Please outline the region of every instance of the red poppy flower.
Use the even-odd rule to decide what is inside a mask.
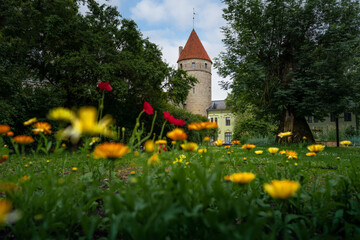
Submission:
[[[2,155],[2,157],[0,161],[0,163],[2,163],[6,161],[8,157],[8,155]]]
[[[143,111],[145,112],[149,115],[153,115],[153,107],[146,101],[144,102]]]
[[[112,88],[109,82],[103,82],[101,81],[97,86],[100,90],[105,91],[103,90],[108,91],[112,91]]]
[[[182,119],[177,119],[171,115],[170,114],[169,112],[163,112],[164,118],[169,122],[176,126],[184,126],[186,124],[184,120]]]

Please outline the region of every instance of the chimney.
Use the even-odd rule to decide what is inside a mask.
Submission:
[[[179,58],[183,49],[183,47],[181,46],[179,46]]]

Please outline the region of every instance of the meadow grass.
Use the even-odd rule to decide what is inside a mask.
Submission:
[[[239,146],[232,146],[228,149],[221,147],[200,146],[208,149],[206,153],[188,152],[177,150],[167,151],[159,154],[161,164],[153,165],[146,164],[151,154],[144,152],[127,154],[113,164],[111,160],[95,159],[90,152],[66,152],[44,155],[10,156],[7,161],[1,164],[0,173],[1,179],[0,190],[1,196],[12,201],[13,207],[20,216],[16,222],[0,227],[0,239],[221,239],[360,239],[360,207],[359,198],[360,181],[359,177],[360,149],[352,147],[326,148],[316,156],[308,157],[304,154],[308,151],[305,145],[276,146],[281,149],[293,150],[298,153],[298,159],[289,159],[278,153],[271,155],[267,150],[269,146],[263,146],[250,150],[243,149]],[[293,197],[284,200],[274,199],[264,191],[263,185],[275,179],[285,179],[294,180],[302,184],[299,190]],[[236,172],[250,172],[256,175],[255,179],[247,184],[238,184],[227,181],[223,177]],[[18,186],[6,190],[6,183],[14,183]],[[108,169],[112,166],[112,175],[110,183]],[[263,154],[257,156],[254,150],[263,150]],[[24,180],[24,175],[31,178]]]

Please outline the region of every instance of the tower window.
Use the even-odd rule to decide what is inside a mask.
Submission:
[[[183,65],[181,64],[180,63],[180,68],[183,69]]]
[[[195,68],[195,62],[192,62],[192,68]]]
[[[230,126],[230,117],[226,117],[226,126]]]
[[[193,88],[193,94],[195,94],[195,88]]]
[[[205,63],[205,69],[207,69],[207,63]]]

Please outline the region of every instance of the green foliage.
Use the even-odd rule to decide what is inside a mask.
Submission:
[[[223,16],[227,22],[227,26],[223,28],[225,36],[224,42],[227,48],[226,52],[221,53],[215,64],[221,75],[232,77],[232,83],[223,83],[223,87],[232,89],[232,102],[235,109],[241,109],[241,106],[250,103],[262,110],[261,115],[268,113],[277,114],[281,125],[284,121],[285,116],[283,112],[287,110],[296,117],[313,116],[320,118],[331,112],[339,113],[350,107],[349,101],[355,97],[355,88],[358,84],[358,77],[354,77],[357,65],[354,60],[359,57],[359,38],[360,8],[359,1],[346,0],[336,1],[311,1],[289,0],[282,1],[232,0],[225,0],[226,7]]]
[[[98,81],[109,81],[114,91],[106,93],[104,113],[109,113],[113,115],[120,126],[129,127],[134,123],[135,117],[145,100],[157,107],[170,100],[177,104],[185,101],[188,90],[197,80],[188,76],[185,71],[171,69],[162,59],[162,54],[158,46],[143,37],[134,21],[122,18],[116,8],[103,5],[99,5],[95,0],[81,1],[24,1],[12,0],[0,5],[0,105],[4,111],[0,118],[0,122],[10,124],[20,130],[21,123],[32,116],[45,117],[46,111],[55,106],[76,107],[87,105],[97,105],[101,94],[97,88]],[[78,12],[78,5],[83,2],[87,4],[89,11],[85,16]]]
[[[6,198],[13,202],[14,210],[21,213],[21,218],[14,223],[0,228],[1,239],[138,239],[150,238],[155,239],[218,239],[224,236],[231,239],[317,239],[326,237],[356,239],[360,237],[358,232],[360,208],[359,199],[358,157],[359,148],[327,148],[316,156],[311,158],[305,156],[306,148],[287,146],[299,153],[298,166],[293,165],[295,160],[288,161],[280,154],[270,155],[267,151],[267,146],[255,148],[265,152],[261,155],[256,155],[253,150],[245,150],[238,146],[232,146],[229,150],[222,147],[209,147],[206,154],[199,154],[195,152],[171,151],[160,154],[161,164],[151,167],[147,166],[148,153],[142,153],[136,158],[131,153],[116,162],[113,171],[112,187],[107,182],[109,161],[102,159],[94,159],[83,154],[65,152],[44,157],[40,155],[28,155],[25,161],[22,157],[10,156],[0,169],[1,183],[10,182],[19,184],[20,188],[6,193]],[[301,187],[294,197],[286,200],[272,199],[263,189],[263,185],[274,179],[291,179],[299,182]],[[224,176],[240,171],[256,173],[256,178],[248,184],[240,185],[225,181]],[[181,154],[185,155],[183,163],[172,163]],[[18,180],[24,176],[30,176],[29,180],[22,182]],[[226,154],[230,150],[234,150],[232,154]]]

